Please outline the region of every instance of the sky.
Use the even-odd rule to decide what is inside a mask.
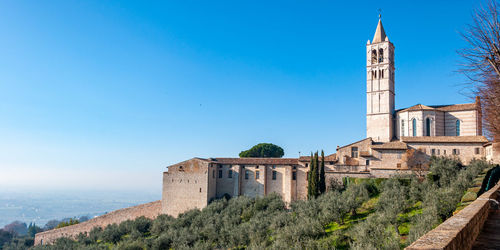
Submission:
[[[456,72],[460,59],[456,51],[466,45],[459,33],[471,20],[471,12],[481,1],[146,1],[0,1],[0,189],[129,190],[161,190],[162,173],[168,165],[195,157],[237,157],[239,152],[261,142],[274,143],[284,148],[286,157],[295,157],[323,149],[327,154],[334,153],[337,145],[344,145],[364,138],[366,104],[365,45],[374,35],[380,8],[386,33],[395,46],[396,76],[396,108],[403,108],[419,103],[430,105],[472,102],[463,92],[465,77]]]

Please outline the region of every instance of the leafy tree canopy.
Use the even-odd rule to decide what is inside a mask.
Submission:
[[[260,143],[245,151],[242,151],[239,155],[240,157],[245,158],[253,157],[256,158],[260,157],[265,158],[273,158],[271,157],[279,158],[283,157],[284,153],[284,150],[279,146],[275,145],[271,143]]]

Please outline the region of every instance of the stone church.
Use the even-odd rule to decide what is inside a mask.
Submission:
[[[385,32],[381,20],[379,20],[373,40],[366,43],[366,98],[367,102],[366,125],[366,138],[338,148],[335,153],[325,157],[327,181],[338,179],[346,176],[366,178],[377,177],[388,177],[395,174],[413,171],[415,166],[422,167],[432,155],[456,157],[467,164],[470,160],[484,158],[491,161],[494,154],[491,144],[482,134],[480,99],[476,99],[475,103],[431,106],[420,104],[397,110],[395,108],[395,47]],[[280,194],[286,202],[307,198],[307,175],[310,157],[292,158],[195,158],[169,166],[163,177],[162,213],[174,216],[189,209],[205,207],[211,200],[225,196],[232,197],[242,195],[253,197],[274,193]]]
[[[338,148],[335,153],[324,157],[327,183],[346,176],[363,178],[386,177],[396,174],[422,170],[429,158],[434,155],[456,157],[465,163],[475,159],[484,159],[500,164],[500,154],[482,133],[480,100],[476,99],[474,103],[431,106],[420,104],[401,109],[395,110],[395,72],[394,47],[384,30],[380,19],[373,40],[366,43],[367,64],[366,69],[367,78],[366,89],[367,104],[366,123],[366,138]],[[310,157],[297,158],[194,158],[169,166],[163,174],[162,200],[115,211],[82,223],[36,234],[35,245],[50,243],[61,237],[75,237],[80,233],[88,232],[94,227],[102,227],[142,216],[153,218],[160,214],[177,215],[188,210],[207,206],[212,200],[223,197],[233,197],[243,195],[253,197],[276,193],[287,203],[307,197],[307,173],[309,168]]]

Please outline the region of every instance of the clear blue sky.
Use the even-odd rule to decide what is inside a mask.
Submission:
[[[465,45],[458,33],[471,21],[470,14],[479,1],[235,1],[162,1],[154,2],[134,1],[0,1],[0,188],[43,186],[49,188],[86,189],[160,189],[161,175],[167,165],[194,157],[236,157],[240,151],[260,142],[271,142],[284,147],[287,157],[297,157],[299,151],[306,155],[313,150],[324,149],[326,153],[333,153],[336,147],[365,137],[365,44],[373,37],[380,7],[386,33],[396,48],[396,107],[401,108],[420,103],[431,105],[469,102],[469,98],[459,93],[466,78],[455,72],[459,58],[455,51]]]

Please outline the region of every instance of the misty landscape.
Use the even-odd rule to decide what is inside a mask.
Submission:
[[[90,218],[118,209],[132,206],[160,199],[161,195],[159,191],[157,193],[149,192],[103,191],[40,191],[36,192],[3,190],[0,193],[0,228],[14,221],[20,221],[27,224],[32,223],[42,227],[50,220],[62,220],[66,218],[79,218],[83,216]]]

